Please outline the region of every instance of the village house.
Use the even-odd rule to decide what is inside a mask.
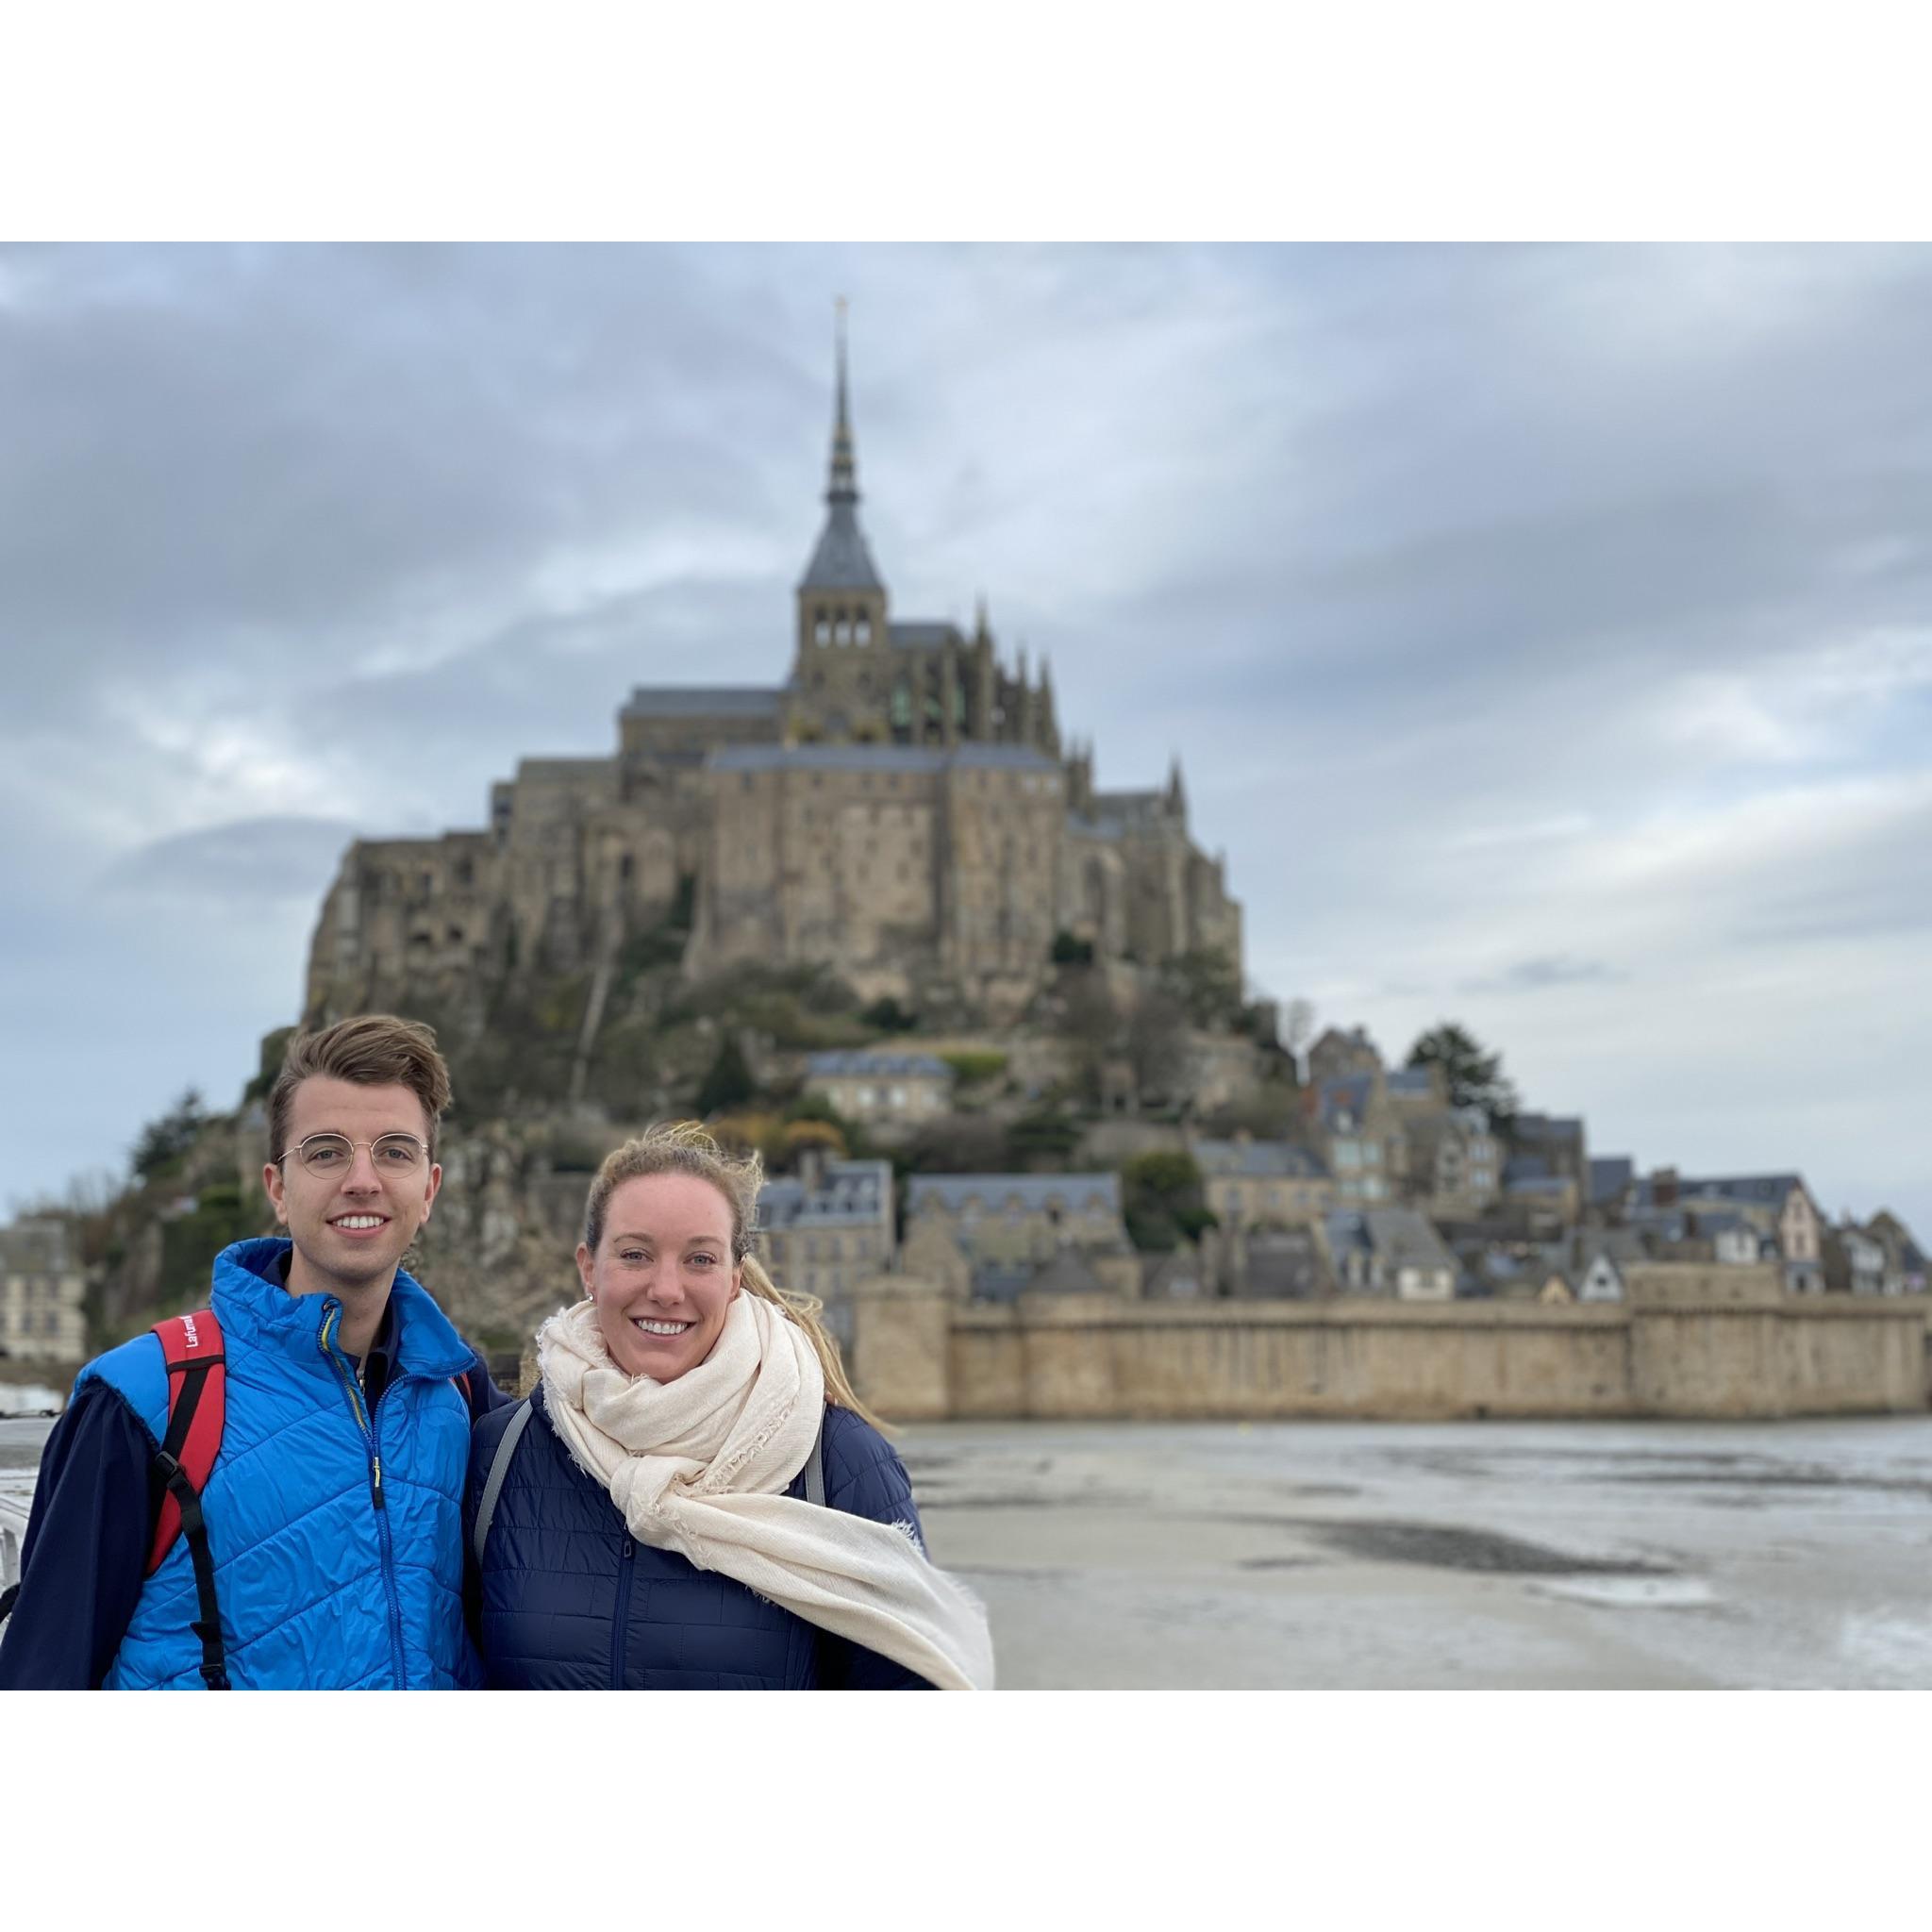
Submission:
[[[1739,1211],[1763,1232],[1775,1237],[1788,1292],[1810,1295],[1824,1291],[1823,1219],[1801,1175],[1790,1174],[1690,1178],[1666,1167],[1632,1183],[1629,1199],[1633,1215],[1651,1209]]]
[[[1334,1179],[1312,1152],[1288,1141],[1257,1141],[1242,1132],[1228,1140],[1201,1140],[1191,1142],[1191,1151],[1204,1176],[1207,1202],[1224,1230],[1241,1231],[1262,1224],[1284,1227],[1307,1224],[1337,1204]]]
[[[1407,1148],[1407,1186],[1413,1204],[1433,1220],[1470,1220],[1485,1212],[1499,1196],[1504,1153],[1480,1109],[1443,1109],[1407,1115],[1401,1123]]]
[[[1323,1081],[1308,1091],[1309,1137],[1334,1182],[1336,1202],[1343,1207],[1391,1202],[1407,1163],[1406,1141],[1395,1123],[1379,1074],[1355,1074]]]
[[[892,1170],[885,1160],[824,1160],[813,1150],[801,1158],[799,1174],[768,1178],[759,1198],[758,1241],[763,1265],[780,1286],[818,1296],[825,1305],[825,1320],[843,1346],[852,1344],[852,1293],[857,1282],[885,1271],[892,1260],[894,1221]]]
[[[1384,1207],[1359,1210],[1337,1209],[1317,1224],[1328,1266],[1340,1293],[1388,1296],[1406,1301],[1446,1301],[1454,1298],[1457,1271],[1456,1258],[1423,1216],[1409,1208]]]
[[[0,1357],[18,1361],[76,1363],[86,1359],[85,1276],[73,1251],[67,1224],[50,1217],[25,1219],[0,1229]]]
[[[1117,1172],[1063,1174],[981,1174],[912,1176],[908,1182],[906,1235],[899,1258],[903,1273],[933,1279],[951,1295],[1002,1300],[1033,1289],[1040,1273],[1073,1249],[1109,1291],[1133,1295],[1140,1291],[1140,1272],[1127,1239]]]
[[[895,1128],[908,1128],[949,1111],[956,1074],[946,1062],[929,1054],[862,1049],[813,1052],[807,1058],[806,1091],[826,1100],[842,1118],[889,1133]]]

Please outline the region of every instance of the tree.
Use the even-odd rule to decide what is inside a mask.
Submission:
[[[197,1089],[187,1089],[170,1112],[143,1126],[131,1158],[135,1175],[145,1182],[175,1167],[192,1145],[207,1121],[202,1096]]]
[[[1218,1225],[1218,1218],[1207,1206],[1202,1174],[1193,1157],[1185,1151],[1158,1149],[1131,1158],[1122,1170],[1124,1217],[1133,1246],[1143,1252],[1171,1251],[1182,1239],[1196,1240],[1206,1227]]]
[[[1472,1034],[1457,1023],[1444,1021],[1419,1038],[1411,1048],[1407,1063],[1411,1067],[1439,1066],[1442,1071],[1452,1107],[1481,1108],[1494,1124],[1507,1124],[1516,1113],[1520,1102],[1512,1083],[1503,1075],[1501,1053],[1487,1053]]]
[[[1281,1044],[1295,1063],[1298,1078],[1305,1074],[1305,1053],[1312,1039],[1316,1010],[1312,1003],[1305,998],[1297,997],[1290,1001],[1284,1012],[1279,1038]]]
[[[1224,953],[1215,948],[1195,949],[1164,962],[1159,974],[1161,989],[1179,1002],[1192,1024],[1205,1029],[1233,1027],[1241,1010],[1241,983],[1239,969]]]
[[[758,1090],[735,1031],[726,1031],[712,1063],[698,1089],[695,1105],[701,1117],[738,1108],[756,1096]]]

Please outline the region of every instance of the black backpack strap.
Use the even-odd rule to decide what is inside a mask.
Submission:
[[[825,1503],[825,1493],[824,1469],[824,1424],[822,1416],[819,1428],[805,1471],[805,1500],[817,1506],[824,1507]]]
[[[4,1622],[11,1612],[21,1591],[21,1585],[17,1582],[0,1592],[0,1622]]]
[[[231,1688],[225,1672],[225,1656],[214,1583],[214,1568],[199,1495],[181,1465],[166,1448],[157,1451],[156,1463],[179,1509],[182,1535],[188,1545],[196,1586],[200,1617],[190,1625],[202,1645],[203,1658],[200,1670],[208,1690],[224,1691]]]
[[[480,1572],[490,1529],[500,1493],[518,1441],[532,1414],[531,1398],[526,1396],[519,1404],[509,1419],[491,1458],[473,1531],[472,1547],[476,1566]]]

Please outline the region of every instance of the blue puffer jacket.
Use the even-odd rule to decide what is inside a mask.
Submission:
[[[369,1416],[352,1370],[334,1340],[341,1305],[331,1295],[290,1295],[275,1274],[286,1239],[236,1243],[215,1261],[212,1304],[223,1331],[227,1388],[224,1440],[203,1499],[233,1688],[460,1688],[479,1680],[462,1620],[460,1508],[471,1415],[452,1378],[472,1367],[475,1357],[426,1292],[400,1271],[392,1287],[398,1368]],[[179,1537],[147,1583],[103,1688],[201,1688],[196,1591],[186,1537]],[[108,1353],[83,1371],[117,1388],[158,1442],[167,1424],[166,1374],[158,1340],[146,1334]]]
[[[469,1578],[470,1609],[489,1689],[928,1689],[925,1680],[869,1650],[824,1633],[727,1576],[699,1570],[682,1556],[634,1541],[605,1488],[580,1471],[549,1424],[541,1389],[531,1397],[536,1410],[514,1450],[493,1516],[481,1573]],[[882,1522],[919,1525],[905,1468],[890,1444],[857,1414],[828,1406],[822,1439],[826,1505]],[[475,1428],[465,1517],[465,1551],[495,1447],[515,1409],[512,1404],[481,1418]],[[804,1495],[803,1472],[786,1493]]]

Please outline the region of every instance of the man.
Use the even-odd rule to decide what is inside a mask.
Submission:
[[[504,1401],[474,1351],[399,1262],[430,1214],[441,1179],[435,1139],[451,1090],[430,1029],[391,1016],[359,1016],[293,1039],[269,1098],[270,1155],[263,1185],[287,1237],[240,1241],[215,1259],[212,1300],[225,1363],[225,1423],[202,1499],[207,1553],[198,1575],[189,1535],[178,1535],[152,1576],[144,1574],[166,1495],[156,1463],[169,1425],[168,1365],[158,1338],[147,1333],[88,1364],[46,1444],[25,1542],[19,1599],[0,1642],[0,1688],[462,1688],[480,1680],[462,1624],[461,1502],[472,1418]],[[203,1608],[210,1570],[217,1617]]]

